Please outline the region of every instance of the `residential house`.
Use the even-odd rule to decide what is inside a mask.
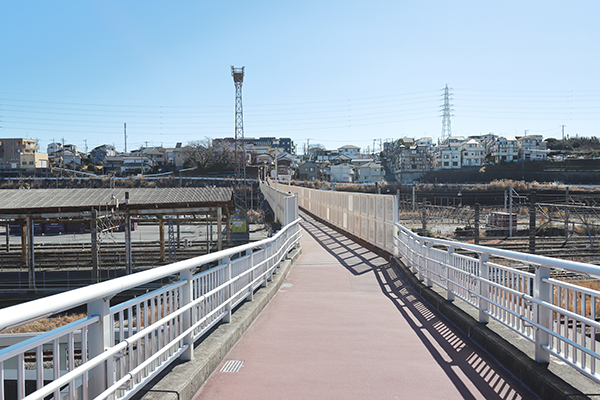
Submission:
[[[507,162],[511,162],[519,160],[519,152],[518,143],[516,138],[511,136],[503,136],[497,138],[495,142],[492,145],[490,149],[491,156],[494,163]]]
[[[434,162],[435,168],[440,169],[460,169],[462,164],[461,159],[461,144],[458,142],[453,142],[453,144],[442,144],[437,146],[435,153]]]
[[[357,158],[357,156],[360,152],[361,148],[353,145],[346,145],[337,149],[339,153],[339,154],[347,156],[351,158],[351,159],[356,158]]]
[[[319,165],[311,161],[307,161],[299,165],[298,176],[299,180],[312,181],[318,179],[319,171]]]
[[[362,183],[371,183],[380,182],[384,181],[385,173],[383,167],[380,163],[371,161],[358,167],[358,181]]]
[[[145,156],[121,155],[116,156],[109,156],[104,159],[104,167],[106,171],[115,171],[119,173],[136,172],[140,171],[147,172],[156,164],[151,158]]]
[[[105,157],[112,157],[118,155],[114,146],[105,144],[94,148],[90,153],[90,159],[93,164],[98,164],[104,161]]]
[[[542,161],[547,159],[547,143],[543,141],[542,135],[530,135],[517,138],[519,152],[521,160],[528,161]]]
[[[354,182],[355,168],[352,164],[340,164],[338,165],[330,165],[330,180],[333,182],[339,182],[350,183]]]
[[[485,154],[485,149],[476,139],[470,139],[463,143],[461,148],[462,154],[462,167],[479,167],[484,164]]]

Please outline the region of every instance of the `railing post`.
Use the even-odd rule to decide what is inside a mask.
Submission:
[[[534,298],[541,301],[551,303],[551,287],[547,280],[550,276],[550,268],[539,266],[536,268],[534,282]],[[550,343],[550,338],[548,333],[538,328],[535,332],[535,361],[542,363],[548,363],[550,360],[550,353],[546,348]],[[551,310],[544,306],[536,303],[534,310],[535,313],[534,318],[539,325],[552,330],[552,325]]]
[[[431,260],[431,256],[433,244],[432,242],[428,242],[427,245],[426,256],[426,260],[425,264],[427,268],[426,277],[427,277],[426,282],[426,286],[428,287],[432,287],[433,285],[433,281],[431,277],[432,276],[431,265],[433,263]]]
[[[250,249],[246,251],[246,255],[249,256],[248,259],[249,267],[251,271],[249,275],[250,277],[250,282],[249,293],[246,299],[246,301],[253,301],[254,283],[255,272],[254,265],[254,256],[253,251],[254,250]]]
[[[425,265],[421,265],[426,263],[425,257],[424,255],[426,252],[426,243],[422,242],[419,245],[419,261],[417,266],[419,273],[419,280],[424,282],[425,278],[423,271],[425,270]]]
[[[193,299],[193,288],[192,269],[187,269],[180,272],[180,279],[186,282],[181,288],[182,294],[182,302],[181,307],[188,305]],[[193,332],[190,332],[183,340],[183,344],[188,346],[186,350],[182,353],[181,358],[184,361],[189,361],[194,359]],[[190,308],[183,316],[183,331],[189,329],[192,325],[194,321],[193,320],[194,310]]]
[[[223,319],[223,322],[227,323],[231,322],[231,318],[232,312],[231,308],[232,303],[231,298],[232,294],[232,290],[231,283],[227,284],[225,292],[227,297],[225,308],[227,312]],[[231,271],[231,257],[225,257],[227,265],[225,269],[225,282],[229,282],[232,276]]]
[[[87,304],[87,312],[88,316],[96,315],[100,317],[98,322],[88,327],[88,359],[91,359],[103,353],[103,352],[112,345],[111,336],[113,329],[110,316],[110,300],[107,298],[102,298]],[[114,379],[113,372],[113,359],[111,356],[108,360],[92,369],[88,374],[88,389],[89,393],[88,398],[95,398],[112,384]]]
[[[479,256],[479,278],[480,276],[479,285],[479,323],[489,323],[489,315],[487,314],[488,306],[488,301],[486,300],[489,296],[489,284],[486,282],[489,278],[489,267],[488,263],[489,259],[489,254],[481,253]]]
[[[268,248],[264,243],[261,247],[261,250],[264,256],[263,263],[263,267],[262,267],[265,273],[263,277],[263,281],[261,285],[261,287],[267,287],[267,276],[266,271],[268,271],[268,260],[267,262],[268,256]]]
[[[449,301],[454,301],[455,297],[453,290],[453,283],[454,269],[453,271],[455,256],[455,247],[448,247],[448,264],[449,264],[446,268],[446,276],[447,288],[446,299]]]

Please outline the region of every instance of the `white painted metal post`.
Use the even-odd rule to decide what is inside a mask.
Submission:
[[[106,298],[102,298],[87,304],[87,312],[88,316],[97,315],[100,317],[99,321],[88,328],[88,360],[102,353],[111,346],[111,334],[113,330],[112,324],[110,318],[110,301]],[[112,357],[105,362],[92,369],[88,374],[88,386],[89,394],[88,398],[95,398],[112,384],[112,372],[113,366]]]
[[[185,281],[185,284],[181,287],[182,295],[182,307],[188,305],[193,299],[193,287],[192,272],[191,268],[180,272],[180,279]],[[189,347],[182,353],[181,358],[184,361],[194,360],[193,331],[183,338],[183,344]],[[190,328],[194,322],[193,319],[194,310],[190,308],[183,316],[183,329],[184,331]]]
[[[227,323],[231,322],[232,310],[232,303],[231,298],[233,291],[230,282],[226,287],[225,291],[227,296],[226,306],[226,314],[223,319],[223,322]],[[225,281],[227,282],[231,280],[232,274],[231,261],[231,257],[226,257],[225,259],[227,265],[225,269]]]
[[[249,269],[250,267],[251,271],[249,275],[250,279],[249,278],[250,282],[249,293],[246,299],[248,301],[253,301],[254,281],[255,276],[254,263],[254,256],[253,251],[254,250],[250,249],[245,252],[248,257]]]
[[[453,290],[453,282],[454,270],[450,267],[455,267],[454,259],[455,261],[455,247],[448,247],[448,263],[450,265],[446,267],[447,290],[446,297],[447,301],[454,301],[455,297]]]
[[[217,211],[217,232],[218,236],[217,240],[218,244],[218,251],[222,250],[222,208],[218,206]]]
[[[426,282],[426,286],[428,287],[432,287],[433,285],[433,281],[431,277],[433,273],[431,270],[431,264],[434,262],[430,261],[432,251],[433,243],[429,242],[427,243],[426,258],[427,256],[425,266],[427,267],[426,278],[427,276]]]
[[[551,286],[547,281],[550,277],[550,268],[538,266],[536,269],[534,284],[534,297],[541,301],[549,303],[551,302]],[[535,361],[543,363],[548,363],[550,360],[550,353],[546,348],[550,343],[550,338],[548,333],[540,329],[536,329],[535,334]],[[534,310],[535,313],[534,318],[538,324],[548,329],[552,329],[552,324],[551,311],[546,307],[536,304]]]
[[[263,244],[261,247],[261,251],[263,255],[263,264],[262,269],[264,273],[268,270],[268,262],[266,261],[268,256],[268,250],[267,246]],[[263,276],[263,281],[261,285],[261,287],[267,287],[267,275],[265,274]]]
[[[489,296],[489,284],[480,279],[479,290],[480,297],[479,302],[479,323],[489,323],[489,315],[487,314],[488,306],[488,301],[486,300]],[[479,260],[480,278],[487,280],[489,279],[489,267],[488,263],[489,259],[489,254],[481,253]]]

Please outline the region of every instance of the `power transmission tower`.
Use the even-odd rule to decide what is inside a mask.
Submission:
[[[446,85],[444,91],[443,97],[444,103],[442,107],[443,114],[441,140],[442,143],[448,139],[452,135],[451,130],[451,123],[450,119],[452,110],[452,104],[450,104],[451,94],[449,91],[448,85]]]
[[[234,165],[235,183],[239,186],[239,181],[242,180],[243,194],[239,193],[239,187],[237,191],[236,201],[237,205],[244,209],[246,205],[246,192],[245,188],[246,182],[246,164],[245,145],[243,123],[242,91],[242,87],[244,75],[244,67],[236,68],[232,64],[231,68],[231,72],[234,82],[236,92],[235,109],[235,120]]]

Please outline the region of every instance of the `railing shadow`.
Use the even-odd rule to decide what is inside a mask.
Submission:
[[[463,333],[432,310],[408,284],[397,269],[383,258],[333,229],[317,221],[303,212],[301,226],[311,236],[348,271],[355,275],[360,275],[373,272],[382,291],[390,300],[461,394],[466,399],[478,398],[510,400],[515,399],[537,399],[537,397],[482,349],[466,339]]]

